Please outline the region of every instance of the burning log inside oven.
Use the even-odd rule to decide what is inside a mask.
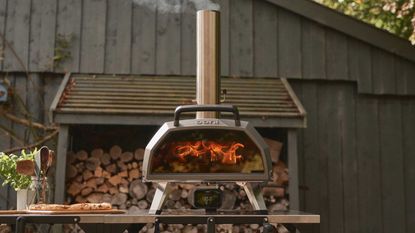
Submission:
[[[237,154],[237,149],[245,147],[242,143],[232,142],[228,144],[222,144],[218,142],[212,141],[207,141],[199,140],[201,141],[177,143],[179,144],[172,149],[174,154],[183,162],[185,162],[188,160],[184,158],[189,156],[197,159],[201,158],[205,160],[207,159],[211,162],[218,162],[222,164],[235,165],[243,158],[241,154]]]

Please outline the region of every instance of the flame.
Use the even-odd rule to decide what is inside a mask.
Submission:
[[[196,158],[207,158],[207,156],[210,156],[210,161],[213,162],[219,161],[223,164],[235,164],[242,159],[242,155],[237,155],[237,150],[240,148],[244,148],[244,144],[233,142],[229,145],[223,145],[213,141],[196,141],[194,142],[183,142],[178,144],[174,149],[174,154],[182,161],[186,161],[186,157],[188,156]]]

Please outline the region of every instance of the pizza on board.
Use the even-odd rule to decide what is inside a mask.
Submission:
[[[29,206],[29,210],[34,210],[53,211],[79,211],[100,210],[111,210],[112,208],[111,204],[109,203],[80,203],[76,204],[69,205],[57,204],[33,204]]]

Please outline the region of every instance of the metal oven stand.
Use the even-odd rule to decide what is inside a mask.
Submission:
[[[243,188],[252,206],[254,211],[266,211],[267,209],[263,197],[260,185],[255,186],[248,182],[236,182],[236,184]],[[155,194],[149,210],[149,214],[156,214],[160,213],[163,206],[165,202],[167,197],[171,191],[171,186],[169,182],[159,182],[157,186]]]

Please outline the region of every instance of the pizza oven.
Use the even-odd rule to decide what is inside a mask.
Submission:
[[[219,77],[220,73],[219,62],[220,53],[219,38],[219,12],[208,10],[197,11],[197,72],[196,91],[197,105],[180,106],[175,109],[173,121],[164,123],[148,144],[145,150],[143,165],[143,181],[155,181],[159,184],[149,212],[156,213],[161,210],[164,201],[169,192],[169,182],[201,182],[209,184],[216,184],[222,182],[236,182],[244,188],[255,210],[266,210],[265,204],[262,197],[260,187],[253,188],[251,182],[265,183],[270,180],[272,172],[272,166],[269,149],[264,140],[249,122],[240,120],[239,113],[237,106],[220,104],[220,82]],[[192,112],[196,113],[196,119],[181,120],[182,115]],[[219,115],[231,114],[233,119],[220,119]]]
[[[204,182],[233,181],[237,182],[250,181],[268,181],[272,172],[272,166],[268,146],[252,125],[244,121],[240,121],[237,107],[230,105],[189,105],[178,107],[175,112],[174,121],[166,122],[154,136],[146,147],[143,165],[143,177],[145,181],[192,182]],[[186,120],[180,120],[181,113],[198,111],[229,112],[233,114],[234,120],[212,118],[202,118]]]

